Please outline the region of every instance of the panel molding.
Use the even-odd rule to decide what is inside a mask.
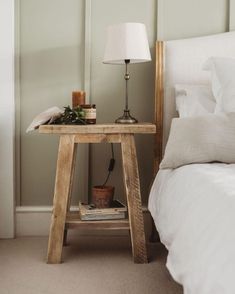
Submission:
[[[16,123],[15,138],[16,136],[15,152],[16,172],[15,170],[16,190],[15,192],[16,196],[16,205],[23,206],[22,199],[24,199],[24,195],[21,191],[21,133],[20,129],[21,121],[21,107],[20,74],[20,53],[20,24],[21,26],[20,17],[20,10],[21,12],[20,4],[20,0],[15,0],[15,74],[15,117]],[[84,9],[83,13],[84,17],[81,25],[84,26],[84,33],[82,36],[81,41],[84,45],[79,52],[84,58],[84,62],[83,71],[82,68],[80,74],[81,80],[81,88],[84,88],[87,94],[87,101],[89,104],[90,88],[90,74],[91,52],[91,44],[90,40],[91,36],[91,0],[83,0]],[[89,152],[88,147],[82,145],[82,162],[86,162],[85,163],[82,169],[84,176],[85,174],[84,184],[81,188],[82,190],[82,194],[87,195],[88,193],[88,172]],[[81,162],[79,159],[79,163],[81,166]]]
[[[235,0],[230,0],[229,3],[229,30],[231,31],[235,30]]]
[[[15,181],[16,179],[15,188],[15,200],[17,205],[21,205],[21,192],[20,194],[21,188],[20,173],[21,159],[20,154],[21,146],[20,142],[21,142],[20,138],[21,118],[21,113],[20,108],[21,110],[20,95],[20,4],[19,0],[15,0],[15,123],[15,177]]]
[[[164,1],[160,0],[158,0],[157,3],[157,38],[155,39],[160,40],[164,40]]]
[[[91,0],[85,0],[85,34],[84,38],[85,43],[84,54],[84,90],[86,93],[86,98],[87,102],[90,102],[91,98],[90,99],[91,89],[91,31],[92,11],[92,4]]]
[[[7,1],[0,1],[0,38],[1,42],[0,51],[0,104],[1,114],[0,118],[1,138],[0,161],[1,161],[0,182],[0,238],[13,238],[15,233],[14,218],[14,207],[15,203],[14,199],[15,189],[14,182],[15,174],[15,161],[14,150],[15,144],[14,140],[15,136],[15,102],[14,93],[15,89],[14,72],[14,22],[15,24],[14,18],[15,14],[14,9],[14,0],[9,0]]]
[[[38,236],[49,236],[49,231],[52,212],[52,206],[16,206],[16,237],[24,237],[29,236],[27,237]],[[125,235],[129,237],[129,232],[113,231],[105,231],[99,230],[93,229],[95,230],[70,230],[70,234],[75,236],[84,235],[110,235],[114,236]],[[148,234],[150,234],[149,215],[147,207],[143,207],[143,210],[146,221],[145,220]],[[78,206],[73,206],[69,209],[72,211],[79,211]]]
[[[220,33],[228,31],[235,27],[235,12],[232,16],[232,12],[235,9],[234,0],[216,0],[218,1],[210,0],[206,1],[200,0],[195,6],[195,1],[191,0],[180,0],[177,4],[172,2],[169,0],[158,0],[157,27],[157,40],[167,40],[187,38]],[[195,26],[195,21],[197,22],[197,26]],[[192,9],[193,6],[196,10]]]
[[[48,236],[49,234],[50,223],[52,212],[52,206],[17,206],[16,209],[16,237],[29,236]],[[74,207],[70,209],[75,211],[79,210],[75,207]]]
[[[92,52],[91,41],[91,30],[92,24],[91,26],[92,18],[92,0],[84,0],[85,4],[85,28],[84,41],[85,45],[84,50],[84,90],[86,93],[86,99],[87,103],[91,103],[92,102],[91,93],[91,56]],[[91,171],[92,151],[91,153],[92,147],[90,143],[86,149],[86,156],[87,166],[86,170],[87,180],[87,195],[91,194]],[[89,197],[88,195],[86,201],[89,202]]]

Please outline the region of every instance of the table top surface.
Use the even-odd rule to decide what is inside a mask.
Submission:
[[[79,125],[41,125],[39,128],[39,133],[54,134],[121,134],[125,134],[129,133],[134,134],[152,134],[156,133],[156,125],[152,123],[143,123],[127,124],[123,124],[110,123],[106,124],[101,124]]]

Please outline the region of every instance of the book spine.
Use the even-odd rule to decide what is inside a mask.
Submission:
[[[107,220],[120,219],[124,219],[125,217],[125,213],[119,213],[121,214],[117,214],[113,215],[113,214],[109,215],[105,214],[107,215],[81,215],[81,220]]]

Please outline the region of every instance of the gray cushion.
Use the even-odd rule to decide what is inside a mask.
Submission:
[[[160,166],[161,169],[174,168],[193,163],[204,163],[218,161],[216,162],[235,163],[235,113],[222,113],[220,114],[210,114],[203,116],[184,118],[176,118],[172,120],[172,123],[169,137],[165,151],[165,154]]]

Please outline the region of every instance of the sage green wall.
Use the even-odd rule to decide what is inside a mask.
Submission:
[[[159,0],[158,3],[159,7],[158,12],[158,38],[163,40],[183,38],[206,35],[219,33],[227,31],[229,28],[229,0],[176,0],[178,1],[170,0]]]
[[[57,106],[61,107],[71,104],[71,92],[75,89],[81,89],[83,86],[83,77],[84,67],[83,63],[84,43],[84,1],[80,0],[19,0],[18,5],[19,12],[18,47],[20,56],[19,61],[19,82],[20,88],[19,95],[20,103],[18,110],[21,113],[17,120],[20,125],[20,148],[17,150],[20,157],[20,189],[18,189],[18,204],[25,205],[47,205],[52,204],[54,185],[56,161],[58,145],[58,136],[39,135],[38,132],[25,133],[26,128],[35,116],[42,111],[52,106]],[[80,169],[78,173],[79,180],[75,184],[74,195],[82,194],[83,198],[86,190],[86,167],[83,175],[83,157],[80,161]],[[81,149],[80,153],[85,157],[85,151]]]
[[[35,133],[25,134],[25,130],[34,116],[48,107],[56,105],[61,107],[70,103],[70,94],[73,89],[84,87],[84,43],[90,41],[84,38],[85,34],[84,29],[85,23],[89,26],[89,20],[85,19],[85,15],[89,16],[84,5],[91,1],[63,0],[42,1],[32,0],[20,0],[18,4],[20,13],[19,18],[20,28],[18,32],[20,60],[19,67],[19,83],[20,87],[17,110],[20,114],[17,119],[20,124],[20,141],[17,155],[21,159],[17,161],[19,166],[18,181],[18,204],[25,205],[50,205],[52,200],[55,172],[58,138]],[[131,110],[140,121],[153,121],[154,85],[154,55],[153,50],[156,37],[156,4],[154,0],[142,1],[111,1],[93,0],[91,4],[91,90],[91,101],[97,104],[97,110],[98,122],[111,122],[122,113],[124,102],[123,67],[103,66],[102,61],[104,47],[106,26],[112,23],[117,23],[126,21],[146,22],[153,57],[153,61],[149,63],[131,66],[130,97]],[[152,175],[153,153],[153,139],[150,135],[143,138],[137,136],[138,152],[143,157],[140,161],[140,169],[145,195],[148,194]],[[101,183],[105,179],[110,152],[109,146],[97,146],[91,149],[91,156],[90,185]],[[82,176],[83,169],[86,173],[85,156],[80,157],[78,165],[80,169],[76,183],[75,195],[82,191],[82,198],[86,197],[86,177]],[[117,165],[111,180],[117,189],[116,194],[123,194],[121,175],[120,151],[115,145],[115,151],[117,158]],[[133,6],[139,7],[133,10]]]
[[[156,1],[152,0],[118,0],[101,0],[97,1],[92,1],[92,24],[91,29],[92,35],[91,42],[92,46],[91,81],[91,101],[97,105],[98,122],[112,122],[123,113],[124,103],[124,66],[116,65],[106,65],[102,64],[105,43],[106,29],[107,25],[125,22],[140,22],[145,23],[153,59],[152,62],[140,64],[130,65],[129,98],[129,104],[132,114],[140,121],[153,121],[154,105],[154,49],[156,37],[157,18]],[[153,136],[143,135],[136,138],[137,144],[137,151],[139,159],[139,164],[143,196],[146,200],[148,195],[153,173]],[[92,147],[92,163],[91,173],[93,185],[102,184],[105,178],[110,156],[110,146],[106,145],[97,145]],[[123,199],[123,190],[122,169],[119,143],[114,146],[116,161],[116,167],[112,175],[109,183],[114,185],[116,189],[116,198]]]
[[[120,66],[102,64],[105,42],[105,30],[108,25],[123,22],[142,22],[146,24],[152,55],[153,61],[148,63],[130,65],[130,104],[131,112],[141,121],[153,121],[154,105],[154,73],[155,59],[154,48],[156,39],[173,39],[197,36],[223,32],[230,28],[235,30],[235,0],[230,0],[230,11],[228,0],[91,0],[18,0],[20,13],[19,45],[20,53],[20,92],[17,111],[18,121],[20,125],[20,151],[17,156],[20,160],[20,167],[21,205],[48,205],[52,203],[58,138],[50,136],[34,134],[26,135],[25,130],[32,118],[41,111],[53,105],[63,106],[70,103],[70,94],[73,89],[84,89],[84,74],[88,77],[91,69],[90,88],[90,101],[97,105],[97,122],[112,122],[122,113],[124,104],[124,68]],[[148,135],[136,137],[143,198],[146,203],[152,176],[153,152],[153,137]],[[90,185],[101,184],[105,178],[110,156],[110,145],[97,144],[92,146],[90,154]],[[82,198],[86,197],[87,180],[86,175],[86,148],[80,152],[79,168],[74,195],[82,194]],[[109,183],[115,185],[117,198],[122,198],[123,192],[121,159],[119,146],[115,145],[116,166]],[[87,69],[84,69],[84,43],[91,45],[91,68],[87,62]],[[91,40],[84,38],[85,23],[91,27]],[[89,1],[91,5],[91,19],[85,19],[90,13],[85,10],[85,6]],[[86,80],[86,88],[89,89],[89,81]]]
[[[225,0],[160,0],[156,1],[150,0],[146,1],[124,0],[119,1],[111,0],[92,1],[92,55],[91,98],[93,102],[97,104],[99,121],[112,121],[121,114],[123,107],[124,88],[123,73],[124,69],[120,66],[102,64],[105,39],[105,29],[108,24],[118,23],[128,21],[134,21],[146,23],[153,58],[153,62],[131,66],[130,94],[130,102],[131,110],[136,117],[141,121],[153,121],[154,85],[154,47],[156,38],[161,39],[171,39],[191,37],[223,32],[228,30],[229,20],[229,1]],[[147,201],[152,172],[152,158],[153,142],[151,136],[141,136],[137,138],[137,147],[143,196],[145,202]],[[107,169],[110,151],[108,146],[95,146],[92,150],[92,184],[98,184],[102,183],[106,169]],[[119,146],[115,146],[117,158],[117,167],[113,174],[110,182],[114,184],[117,188],[117,197],[123,196],[121,172],[121,163]]]
[[[230,30],[235,30],[235,0],[230,0]]]

